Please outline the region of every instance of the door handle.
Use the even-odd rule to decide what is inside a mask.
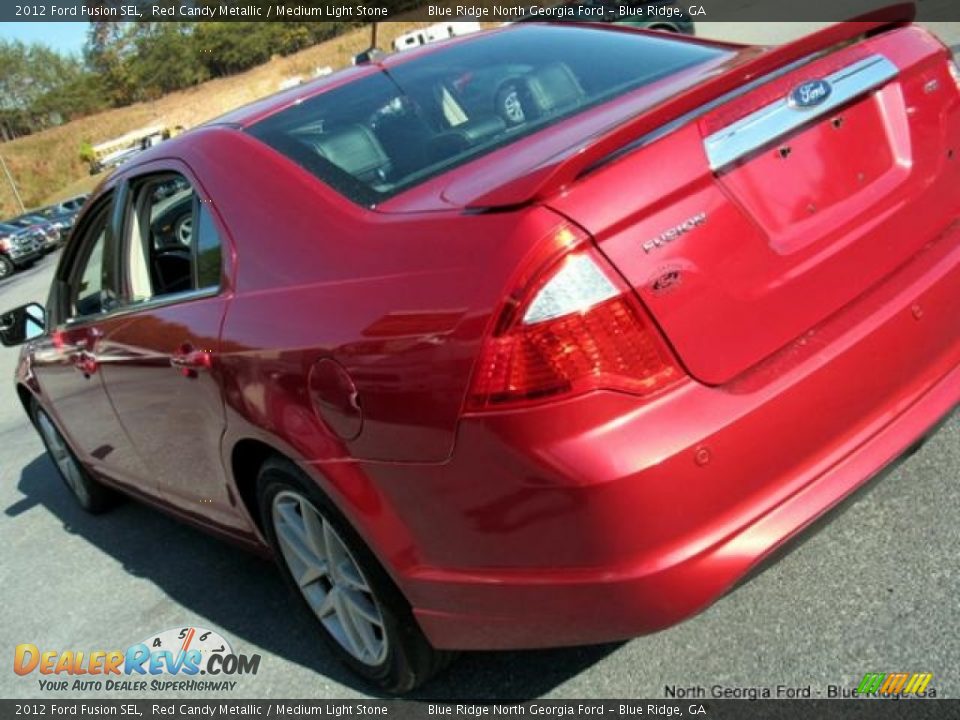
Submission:
[[[74,366],[78,370],[87,378],[96,373],[99,366],[99,361],[96,352],[97,344],[103,338],[104,332],[99,327],[91,327],[84,332],[81,340],[77,343],[65,345],[63,349],[67,352]]]
[[[88,378],[97,372],[99,365],[96,355],[86,350],[80,350],[71,354],[74,366],[78,370],[86,377]]]
[[[212,366],[213,356],[211,352],[203,350],[198,350],[189,344],[183,344],[170,356],[170,365],[176,369],[185,377],[197,377],[197,370],[209,370]]]

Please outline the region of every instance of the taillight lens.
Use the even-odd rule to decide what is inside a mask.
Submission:
[[[648,396],[681,378],[681,371],[661,337],[631,291],[609,267],[599,253],[581,242],[552,262],[506,304],[480,355],[467,405],[468,410],[491,409],[598,389],[620,390]],[[560,232],[569,238],[573,231],[566,227]]]
[[[955,83],[960,87],[960,67],[954,59],[949,59],[947,65],[948,63],[948,69]]]

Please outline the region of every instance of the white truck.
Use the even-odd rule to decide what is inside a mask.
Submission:
[[[480,31],[481,27],[478,21],[458,20],[433,24],[425,28],[421,28],[399,35],[393,42],[394,51],[401,51],[421,46],[435,41]]]

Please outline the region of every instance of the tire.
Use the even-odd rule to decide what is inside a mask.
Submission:
[[[14,263],[8,258],[6,256],[0,255],[0,281],[12,275],[16,270]]]
[[[524,101],[524,94],[519,82],[510,81],[503,84],[496,93],[495,100],[495,109],[498,115],[504,120],[508,127],[520,125],[530,119]]]
[[[116,496],[114,492],[92,477],[89,473],[79,462],[51,418],[34,399],[31,406],[31,416],[51,460],[56,467],[61,478],[80,506],[89,514],[100,514],[115,504]]]
[[[191,247],[192,239],[192,224],[193,222],[192,215],[187,215],[176,222],[174,232],[174,236],[179,244],[186,247]]]
[[[286,581],[317,621],[326,644],[354,672],[386,692],[396,694],[407,692],[423,683],[447,665],[456,654],[434,650],[421,631],[405,598],[358,535],[332,503],[296,465],[282,458],[267,459],[259,472],[257,489],[260,515],[269,542]]]

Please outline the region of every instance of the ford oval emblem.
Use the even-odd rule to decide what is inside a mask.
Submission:
[[[800,109],[810,108],[821,104],[830,96],[832,89],[830,83],[822,79],[817,79],[802,83],[791,91],[788,98],[788,104],[792,107]]]

